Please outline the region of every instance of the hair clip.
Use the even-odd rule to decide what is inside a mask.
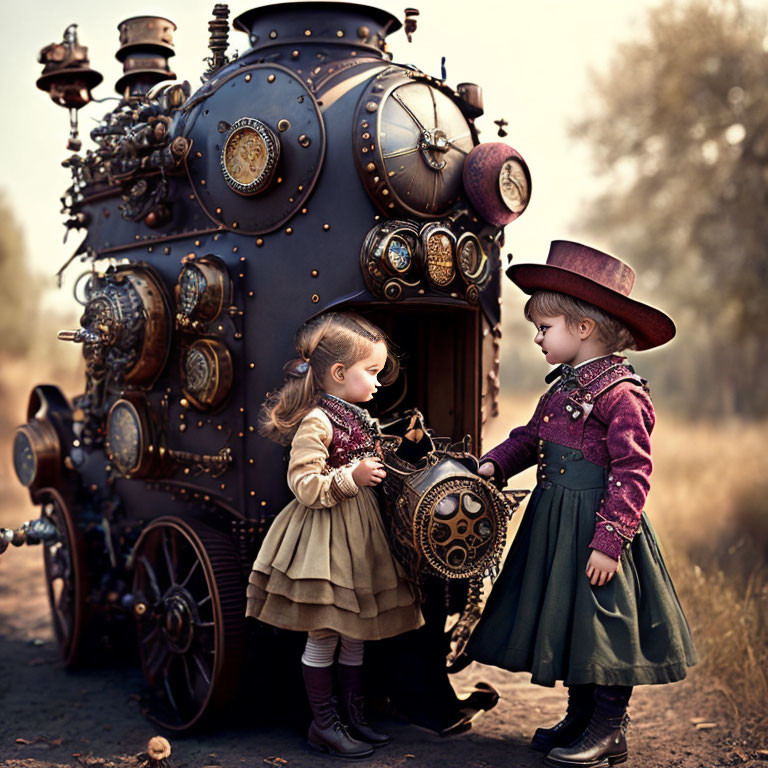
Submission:
[[[288,362],[284,367],[284,371],[287,376],[294,378],[302,378],[308,373],[310,366],[309,361],[299,358]]]

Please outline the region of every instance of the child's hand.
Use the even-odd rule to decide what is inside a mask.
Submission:
[[[492,477],[494,474],[495,468],[492,462],[484,462],[479,466],[478,470],[478,474],[484,477]]]
[[[362,459],[352,472],[352,479],[358,487],[374,486],[380,483],[386,474],[380,459],[373,457]]]
[[[586,569],[586,574],[590,580],[590,584],[601,586],[607,583],[612,579],[619,567],[619,562],[611,557],[597,550],[592,550]]]

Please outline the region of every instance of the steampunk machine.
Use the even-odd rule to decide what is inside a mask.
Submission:
[[[372,412],[383,424],[416,407],[434,436],[420,455],[404,459],[389,451],[397,482],[390,488],[401,547],[445,582],[483,578],[498,561],[512,502],[476,474],[469,446],[479,454],[484,425],[497,411],[500,322],[500,273],[503,227],[526,210],[531,179],[523,158],[507,143],[480,142],[474,121],[484,113],[480,86],[432,77],[412,65],[394,63],[386,41],[402,23],[384,10],[347,2],[300,2],[261,6],[236,17],[231,26],[248,37],[247,51],[228,57],[228,7],[216,4],[210,23],[210,57],[199,88],[177,82],[170,66],[175,25],[162,17],[139,17],[120,22],[117,58],[123,65],[114,107],[91,132],[94,147],[82,151],[76,115],[103,77],[92,69],[74,24],[39,56],[45,70],[36,85],[71,113],[71,185],[63,197],[67,228],[84,236],[71,261],[87,266],[74,291],[83,308],[80,327],[58,333],[63,342],[81,344],[87,368],[82,392],[70,400],[54,385],[36,385],[12,448],[16,472],[41,514],[37,520],[0,533],[0,552],[10,544],[37,543],[42,547],[56,639],[65,665],[83,664],[97,637],[133,637],[152,698],[149,715],[168,730],[188,730],[235,695],[247,647],[260,637],[244,618],[246,576],[269,523],[288,500],[284,451],[256,433],[258,408],[292,353],[293,333],[304,321],[329,308],[351,309],[367,316],[391,335],[403,361],[399,380],[379,395]],[[405,9],[405,31],[410,41],[419,11]]]

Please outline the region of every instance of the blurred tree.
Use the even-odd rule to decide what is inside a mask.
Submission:
[[[649,11],[646,30],[619,49],[608,74],[593,77],[596,102],[572,131],[576,137],[589,141],[598,172],[606,175],[607,185],[580,226],[591,235],[598,234],[638,270],[637,295],[670,310],[678,323],[679,337],[671,351],[648,359],[655,371],[651,382],[666,394],[678,392],[678,404],[702,415],[730,414],[761,415],[768,413],[768,389],[764,384],[768,370],[768,33],[764,13],[745,6],[740,0],[694,0],[687,2],[667,2]]]
[[[28,268],[22,230],[5,200],[0,195],[0,330],[0,353],[23,354],[29,351],[37,315],[36,308],[40,293],[38,280],[34,280]]]

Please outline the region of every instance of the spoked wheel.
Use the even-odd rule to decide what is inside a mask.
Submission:
[[[194,520],[165,517],[156,519],[145,529],[136,545],[134,564],[134,612],[137,620],[139,651],[143,672],[153,692],[147,716],[169,730],[181,731],[192,727],[207,715],[221,710],[236,695],[241,672],[244,638],[245,591],[236,550],[228,537]]]
[[[55,526],[58,533],[57,539],[43,544],[44,565],[49,602],[51,609],[54,632],[61,657],[67,668],[73,668],[81,661],[85,635],[84,629],[87,611],[85,598],[87,593],[86,572],[84,561],[83,537],[75,522],[71,508],[60,494],[52,490],[44,502],[42,512]]]

